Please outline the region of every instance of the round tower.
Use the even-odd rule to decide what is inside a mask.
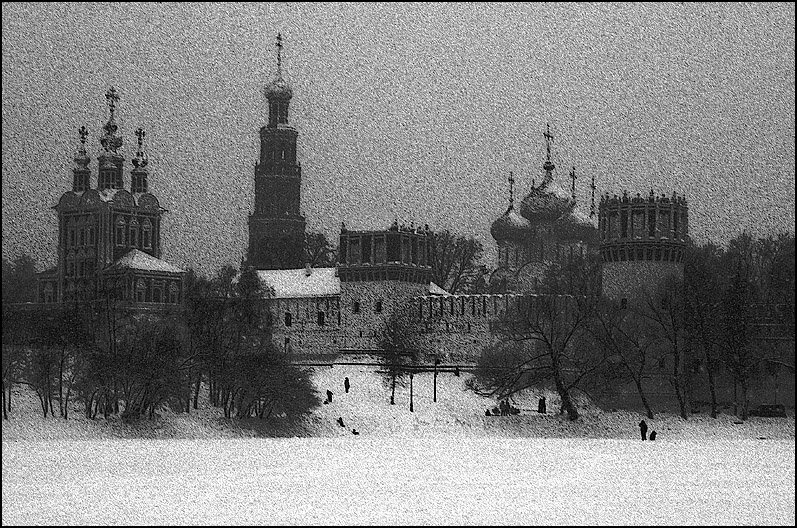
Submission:
[[[682,281],[684,252],[688,239],[688,209],[686,199],[673,193],[671,197],[655,195],[652,189],[648,197],[643,197],[638,193],[632,198],[625,191],[622,197],[605,195],[601,198],[599,206],[599,229],[603,293],[611,298],[642,301],[649,295],[670,275]]]

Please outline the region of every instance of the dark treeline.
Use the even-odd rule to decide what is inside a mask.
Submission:
[[[551,386],[560,396],[561,410],[574,420],[579,416],[574,396],[580,392],[598,401],[620,385],[635,387],[650,419],[655,415],[647,392],[652,373],[667,380],[677,400],[681,417],[686,419],[695,401],[691,388],[698,385],[708,386],[711,416],[718,416],[718,381],[729,377],[737,391],[735,412],[744,420],[748,417],[749,391],[754,380],[783,371],[794,373],[795,236],[791,234],[755,239],[743,232],[724,248],[712,244],[688,246],[684,267],[684,281],[667,279],[657,289],[626,305],[601,296],[596,261],[576,258],[567,265],[553,265],[542,282],[541,292],[553,295],[529,299],[501,324],[502,342],[483,351],[471,388],[479,393],[503,398],[529,387]]]
[[[12,408],[12,387],[17,384],[28,385],[38,395],[43,416],[56,414],[68,419],[70,402],[78,402],[87,417],[118,415],[127,420],[153,416],[166,405],[176,412],[189,412],[198,408],[201,391],[205,390],[211,405],[222,408],[225,417],[268,417],[275,413],[298,414],[319,403],[307,374],[288,360],[272,343],[269,318],[260,284],[253,269],[243,267],[240,272],[229,266],[225,267],[212,279],[201,278],[190,270],[186,278],[186,292],[184,305],[171,312],[130,311],[113,291],[104,291],[94,301],[45,307],[21,305],[17,303],[36,297],[24,287],[35,288],[35,267],[30,259],[23,258],[11,263],[3,262],[3,416],[7,419]],[[15,278],[12,289],[6,290],[6,279]]]

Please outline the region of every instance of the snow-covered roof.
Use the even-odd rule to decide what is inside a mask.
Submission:
[[[185,271],[174,266],[164,261],[137,249],[133,249],[108,267],[107,271],[119,269],[132,269],[146,271],[166,272],[175,273],[185,273]]]
[[[335,275],[335,267],[328,268],[311,268],[308,276],[306,268],[281,270],[257,270],[257,274],[262,285],[273,288],[275,298],[314,297],[341,295],[340,278]]]
[[[274,291],[273,298],[319,297],[341,295],[341,279],[336,275],[334,266],[327,268],[311,268],[308,276],[306,268],[279,270],[256,270],[262,286],[271,287]],[[447,291],[433,283],[429,283],[429,293],[436,295],[450,295]]]
[[[430,282],[429,287],[429,293],[433,295],[442,295],[447,296],[451,294],[433,282]]]

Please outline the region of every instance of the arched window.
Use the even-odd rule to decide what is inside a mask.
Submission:
[[[352,310],[354,314],[359,314],[360,312],[360,303],[356,301],[353,303]]]
[[[317,323],[320,327],[325,325],[325,313],[322,311],[318,311],[317,316]]]
[[[152,225],[147,218],[142,224],[141,232],[142,236],[142,247],[145,249],[152,249]]]
[[[172,282],[169,287],[169,302],[173,304],[179,303],[178,287],[176,282]]]
[[[377,300],[375,306],[375,312],[377,313],[381,313],[382,311],[382,302],[381,300]]]
[[[286,312],[284,318],[284,323],[286,327],[290,327],[292,324],[292,315],[290,312]]]
[[[138,279],[136,287],[136,302],[144,302],[146,293],[146,285],[143,279]]]
[[[129,245],[134,248],[138,246],[139,224],[137,220],[133,218],[130,223],[129,233],[129,239],[130,243]]]
[[[126,224],[125,220],[120,216],[116,222],[115,238],[115,242],[117,246],[121,246],[125,245],[125,238]]]
[[[88,245],[90,246],[94,246],[96,241],[95,237],[96,229],[94,225],[90,225],[87,227],[88,235]]]

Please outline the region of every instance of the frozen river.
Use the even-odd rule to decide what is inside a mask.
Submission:
[[[341,438],[231,440],[131,440],[35,442],[4,441],[2,447],[2,524],[193,524],[563,524],[795,524],[795,441],[726,441],[714,443],[582,439],[386,438],[354,436]]]

